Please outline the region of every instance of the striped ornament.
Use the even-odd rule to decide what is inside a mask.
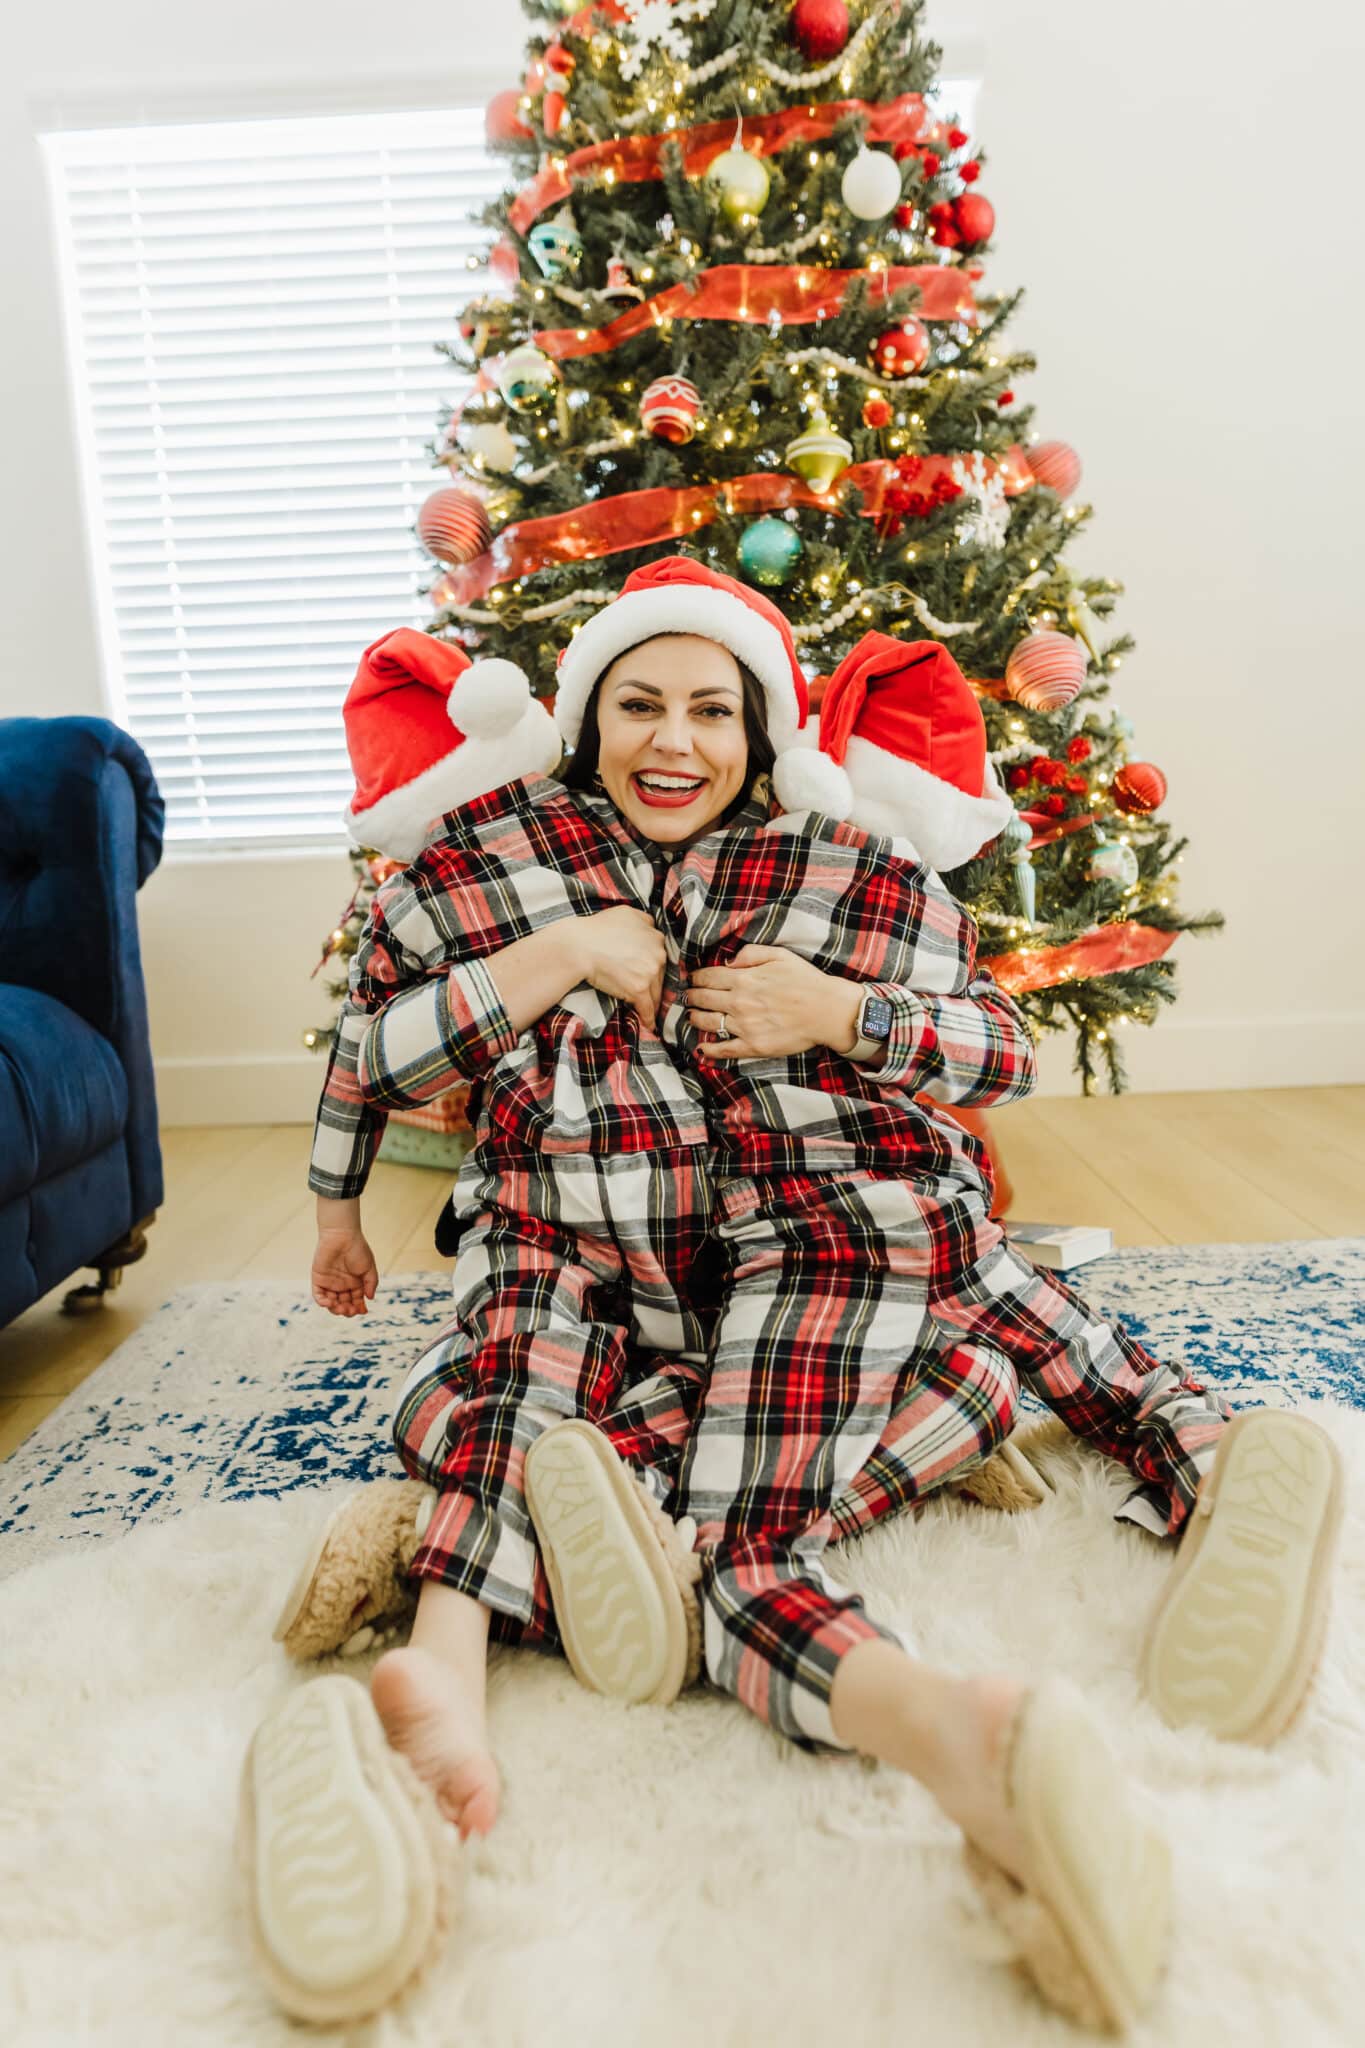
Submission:
[[[1037,484],[1054,491],[1060,498],[1068,498],[1078,487],[1082,473],[1082,463],[1076,451],[1065,442],[1054,440],[1040,443],[1025,450],[1027,464]]]
[[[1059,632],[1041,631],[1030,634],[1015,646],[1006,664],[1005,683],[1008,696],[1031,711],[1056,712],[1073,701],[1086,681],[1087,657],[1075,640]]]
[[[694,437],[701,400],[698,390],[690,380],[675,374],[656,378],[641,396],[640,414],[643,425],[655,437],[675,445],[685,444]]]
[[[438,560],[450,566],[466,566],[485,553],[491,542],[491,524],[483,501],[466,491],[447,486],[438,489],[429,496],[420,509],[416,522],[418,538],[425,549]]]

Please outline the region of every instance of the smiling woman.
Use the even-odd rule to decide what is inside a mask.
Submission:
[[[661,844],[681,845],[743,803],[759,775],[771,769],[775,753],[767,732],[763,690],[756,677],[719,642],[693,634],[667,632],[644,641],[617,658],[596,685],[586,707],[578,743],[563,777],[569,787],[585,791],[599,784],[625,818],[642,835]]]

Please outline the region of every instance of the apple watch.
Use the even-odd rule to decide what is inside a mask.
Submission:
[[[891,1033],[893,1018],[892,1006],[887,998],[870,991],[862,998],[857,1019],[858,1037],[844,1056],[856,1062],[866,1062],[884,1047]]]

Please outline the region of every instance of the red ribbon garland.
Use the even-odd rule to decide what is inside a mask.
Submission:
[[[1064,946],[1039,949],[1025,949],[981,960],[1002,988],[1015,995],[1072,981],[1076,982],[1150,963],[1164,956],[1178,935],[1129,921],[1101,927]]]
[[[894,463],[876,460],[845,469],[829,492],[818,493],[800,477],[786,472],[754,474],[691,487],[661,487],[596,499],[563,513],[506,526],[478,559],[438,579],[428,595],[435,605],[472,605],[495,586],[532,574],[547,565],[595,560],[694,532],[724,512],[741,513],[776,511],[793,507],[829,509],[853,489],[863,493],[862,516],[877,519],[884,490],[896,474]],[[1008,495],[1019,495],[1035,483],[1021,449],[1013,448],[988,469],[999,469]],[[929,488],[936,474],[952,474],[953,456],[924,457],[919,479]]]
[[[838,314],[852,279],[863,277],[883,281],[885,295],[911,285],[922,293],[917,318],[974,323],[977,311],[971,285],[961,271],[945,266],[897,266],[881,271],[739,264],[720,266],[696,273],[692,279],[676,284],[597,329],[564,328],[537,332],[532,339],[541,350],[560,361],[608,351],[672,318],[765,323],[776,309],[786,325],[808,323]]]
[[[702,174],[715,158],[731,148],[737,121],[730,119],[648,135],[612,138],[573,152],[558,165],[545,168],[521,192],[509,210],[509,223],[523,237],[540,216],[569,196],[574,179],[609,169],[626,185],[661,180],[664,145],[676,141],[682,152],[683,171],[692,177]],[[744,118],[743,146],[755,155],[771,155],[792,144],[826,139],[840,120],[853,113],[866,117],[866,143],[894,144],[918,139],[927,124],[927,110],[922,96],[908,93],[881,105],[854,99]]]

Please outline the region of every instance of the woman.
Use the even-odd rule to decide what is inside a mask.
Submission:
[[[700,1339],[677,1255],[709,1199],[692,1121],[680,1104],[667,1178],[676,1198],[664,1213],[640,1214],[638,1158],[620,1170],[585,1147],[556,1156],[552,1190],[490,1185],[482,1167],[461,1179],[468,1231],[455,1277],[460,1327],[409,1380],[396,1425],[407,1464],[438,1484],[439,1499],[415,1563],[422,1590],[411,1644],[376,1666],[371,1695],[387,1740],[466,1830],[493,1824],[498,1785],[482,1722],[483,1665],[490,1609],[523,1621],[535,1618],[528,1520],[507,1447],[550,1446],[546,1423],[567,1411],[604,1419],[622,1388],[620,1327],[603,1338],[587,1297],[612,1280],[611,1262],[583,1258],[584,1225],[610,1206],[617,1230],[634,1220],[638,1234],[623,1265],[645,1276],[645,1299],[686,1341],[671,1347],[693,1366]],[[815,1634],[832,1667],[815,1735],[908,1770],[929,1787],[1007,1889],[1031,1884],[1072,1938],[1048,1980],[1050,1995],[1089,2017],[1124,2018],[1147,1995],[1159,1960],[1165,1863],[1161,1842],[1128,1814],[1099,1735],[1077,1702],[1048,1688],[1028,1698],[1006,1681],[956,1679],[929,1671],[846,1601]],[[670,860],[742,812],[760,762],[759,709],[783,713],[779,675],[765,662],[763,705],[733,655],[710,636],[679,637],[676,626],[611,663],[594,685],[601,792],[592,797],[646,900],[665,914]],[[647,1020],[661,999],[665,1041],[682,1007],[654,920],[617,918],[609,952],[571,947],[553,926],[492,955],[488,972],[502,1014],[481,1020],[485,1040],[505,1053],[585,980],[635,1003],[636,1057],[649,1042]],[[369,1087],[385,1101],[410,1099],[413,1072],[432,1078],[432,1053],[401,1014],[430,1000],[419,991],[398,999],[371,1034]],[[821,1041],[841,1057],[851,1051],[846,978],[831,977],[826,1023],[813,1003],[794,1053]],[[1106,1776],[1106,1838],[1096,1844],[1076,1788]],[[1081,1845],[1089,1865],[1086,1897],[1047,1858]],[[489,1071],[480,1134],[512,1122],[498,1106],[500,1069]],[[987,1438],[1007,1429],[1016,1389],[1002,1378]],[[1148,1900],[1140,1929],[1121,1910],[1134,1880]],[[536,1093],[524,1071],[511,1077],[523,1107]],[[980,1388],[959,1400],[963,1415],[982,1415]],[[962,1430],[964,1451],[981,1456],[981,1432]],[[581,1132],[591,1139],[591,1115],[579,1103]],[[657,1343],[646,1318],[636,1334]],[[741,1671],[731,1688],[749,1698]]]

